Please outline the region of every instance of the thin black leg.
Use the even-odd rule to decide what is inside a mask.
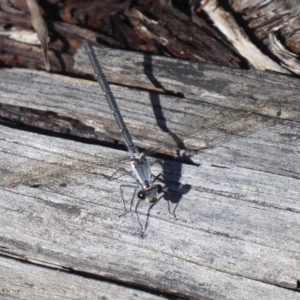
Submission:
[[[135,198],[136,194],[136,192],[139,186],[137,184],[136,186],[130,185],[120,185],[120,187],[122,198],[124,209],[124,213],[119,216],[120,217],[125,215],[129,212],[131,212],[134,198]],[[124,195],[123,190],[124,187],[127,187],[134,188],[134,192],[131,200],[130,207],[129,211],[127,211],[125,203]]]
[[[148,209],[147,213],[146,217],[147,216],[144,228],[144,230],[142,224],[139,217],[138,211],[137,209],[139,204],[141,200],[140,199],[136,206],[136,212],[141,229],[141,236],[143,239],[146,229],[147,229],[149,220],[150,214],[151,209],[159,202],[163,195],[161,195],[157,200],[156,202],[152,203]]]
[[[166,184],[165,181],[164,177],[162,173],[160,173],[156,176],[152,175],[153,178],[152,183],[154,183],[156,181],[160,179],[163,184]]]

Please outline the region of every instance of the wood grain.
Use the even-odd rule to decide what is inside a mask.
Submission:
[[[123,151],[102,146],[24,131],[4,126],[0,127],[1,172],[0,207],[1,211],[0,232],[1,273],[18,274],[21,270],[15,259],[27,260],[23,272],[45,273],[47,267],[78,272],[82,275],[64,273],[66,286],[74,275],[79,284],[92,285],[104,278],[118,285],[130,284],[151,295],[150,291],[161,292],[166,297],[178,296],[193,299],[250,299],[300,299],[296,289],[299,276],[299,165],[298,80],[272,74],[234,70],[177,61],[177,71],[153,70],[156,79],[169,89],[182,93],[185,97],[111,85],[130,131],[134,133],[139,146],[145,148],[153,132],[158,136],[149,143],[154,146],[162,130],[157,124],[157,111],[163,112],[167,127],[178,133],[186,125],[179,122],[185,118],[201,119],[206,117],[206,125],[214,124],[214,120],[226,120],[229,112],[243,115],[261,102],[266,102],[266,106],[243,119],[216,126],[211,132],[204,131],[190,141],[190,147],[197,146],[205,134],[216,147],[192,153],[192,161],[200,165],[181,163],[171,157],[153,165],[152,173],[164,173],[170,187],[170,194],[156,204],[151,211],[144,239],[140,238],[140,229],[135,212],[119,217],[123,210],[119,187],[122,184],[134,184],[130,175],[114,174],[113,166],[103,162],[103,158],[118,159],[127,154]],[[119,139],[102,125],[110,125],[109,111],[96,83],[42,72],[6,69],[1,71],[1,104],[57,113],[56,119],[71,118],[94,129],[85,135],[105,141]],[[122,73],[125,67],[107,67],[114,62],[107,50],[102,50],[101,55],[105,71]],[[143,58],[135,54],[127,59],[123,58],[120,62],[136,66],[136,73],[132,70],[127,73],[138,76],[141,65],[132,61]],[[1,292],[7,298],[14,285],[6,280],[0,282]],[[145,224],[148,208],[146,204],[139,207],[141,222]],[[38,289],[49,284],[42,277],[36,277]],[[130,204],[132,189],[128,188],[125,194],[127,209]],[[29,293],[19,276],[21,296]],[[168,203],[169,199],[171,210],[176,209],[176,220],[168,213]],[[19,178],[19,183],[12,188],[6,187]],[[138,132],[143,132],[145,139],[137,139]],[[90,295],[86,289],[82,291],[84,299]],[[176,66],[175,61],[169,60],[167,66]],[[27,174],[42,174],[38,177],[29,178]],[[153,58],[153,67],[161,58]],[[37,290],[40,299],[48,299]],[[149,86],[145,76],[140,81]],[[10,265],[3,256],[13,261]],[[69,297],[75,299],[76,291]],[[17,298],[16,292],[9,295]],[[192,76],[188,70],[195,70]],[[281,109],[278,116],[278,102]]]
[[[77,173],[76,178],[65,187],[42,186],[41,188],[31,188],[20,184],[13,189],[1,188],[1,251],[3,255],[25,258],[30,262],[41,264],[48,264],[110,278],[120,282],[134,284],[175,295],[196,298],[200,296],[205,297],[236,299],[246,299],[249,293],[260,298],[264,295],[279,297],[298,296],[290,291],[281,289],[275,285],[294,288],[299,277],[299,259],[297,252],[299,242],[296,237],[299,230],[299,207],[297,197],[300,191],[296,180],[238,167],[222,168],[206,165],[198,167],[181,165],[177,167],[175,163],[166,162],[164,173],[170,172],[169,177],[175,177],[174,171],[182,173],[177,175],[181,184],[191,184],[191,189],[186,195],[180,195],[180,187],[175,188],[172,193],[179,201],[176,220],[168,213],[166,201],[162,200],[152,210],[148,228],[144,240],[139,237],[140,230],[134,213],[121,218],[117,217],[122,213],[119,185],[133,183],[130,175],[111,181],[91,172]],[[63,148],[68,152],[81,151],[86,148],[90,153],[106,151],[98,147],[31,134],[5,128],[1,135],[2,145],[7,145],[6,151],[2,151],[2,159],[6,161],[6,168],[12,171],[29,160],[38,167],[38,160],[48,156],[54,158],[58,151],[64,157]],[[141,221],[145,222],[146,206],[141,206]],[[289,191],[281,191],[284,180],[289,186]],[[125,196],[129,207],[131,189]],[[232,287],[226,292],[225,290],[228,285]],[[156,166],[152,172],[159,172]],[[2,172],[2,178],[6,178]]]
[[[79,274],[72,274],[59,269],[55,269],[45,268],[41,266],[35,266],[25,262],[6,258],[0,259],[0,274],[2,290],[0,293],[2,299],[14,299],[18,295],[25,299],[70,299],[98,299],[102,298],[119,299],[165,299],[165,297],[156,295],[150,292],[145,292],[133,289],[129,286],[122,286],[106,280],[101,280],[101,278],[85,278]],[[14,284],[12,287],[12,281]]]

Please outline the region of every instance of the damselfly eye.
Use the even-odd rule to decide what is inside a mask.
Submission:
[[[140,200],[145,200],[146,196],[146,195],[145,191],[141,190],[142,191],[139,191],[137,195]]]
[[[163,189],[161,185],[159,183],[157,186],[157,193],[160,194],[161,193]]]

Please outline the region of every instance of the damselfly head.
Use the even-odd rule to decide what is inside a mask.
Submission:
[[[157,197],[158,195],[162,193],[163,189],[163,187],[159,184],[157,184],[150,188],[142,190],[139,191],[137,195],[140,200],[144,200],[149,203],[154,203],[158,200]]]
[[[153,187],[147,190],[140,190],[137,195],[140,200],[144,200],[148,203],[154,203],[158,200],[157,199],[158,192],[156,188]]]

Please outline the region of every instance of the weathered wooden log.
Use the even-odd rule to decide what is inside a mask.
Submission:
[[[131,292],[130,284],[146,293],[151,300],[159,293],[171,297],[229,299],[269,298],[300,299],[297,289],[299,282],[299,166],[299,109],[298,105],[299,81],[290,77],[254,71],[243,71],[158,57],[139,55],[116,50],[100,49],[97,54],[107,76],[112,81],[135,87],[111,86],[136,144],[141,148],[156,147],[164,135],[163,129],[168,129],[182,137],[181,131],[191,130],[193,139],[182,139],[191,158],[178,161],[169,155],[151,167],[153,174],[163,173],[171,191],[151,209],[148,219],[148,206],[142,202],[138,210],[142,225],[147,227],[144,238],[140,237],[140,227],[135,212],[119,217],[124,212],[119,185],[134,185],[132,177],[125,173],[115,173],[113,161],[124,162],[127,152],[112,148],[112,141],[123,142],[115,131],[108,107],[96,82],[41,72],[16,69],[3,69],[0,73],[0,96],[2,121],[12,126],[0,126],[1,182],[0,254],[6,257],[0,260],[0,274],[9,273],[14,282],[5,278],[0,284],[4,297],[26,297],[28,290],[22,278],[30,271],[38,277],[28,278],[27,283],[37,282],[32,289],[40,299],[52,280],[45,280],[42,276],[55,276],[53,271],[44,267],[62,270],[61,284],[68,286],[74,275],[83,299],[89,297],[89,291],[79,286],[93,286],[95,281],[107,280],[111,285],[127,286],[128,296]],[[60,136],[49,136],[13,128],[16,123],[22,124],[22,119],[28,125],[48,124],[57,129],[66,128]],[[81,51],[73,58],[78,72],[92,74],[85,54]],[[125,205],[129,210],[133,189],[128,187],[125,191]],[[86,138],[80,141],[65,139],[67,133]],[[27,265],[21,270],[17,260],[26,261]],[[160,148],[161,153],[173,155],[168,149]],[[104,144],[100,141],[111,142],[111,148]],[[93,138],[94,144],[88,143],[87,138]],[[176,219],[168,212],[175,210]],[[75,290],[71,297],[75,298],[79,291]],[[194,129],[201,124],[200,132]],[[19,285],[18,294],[13,288]]]

